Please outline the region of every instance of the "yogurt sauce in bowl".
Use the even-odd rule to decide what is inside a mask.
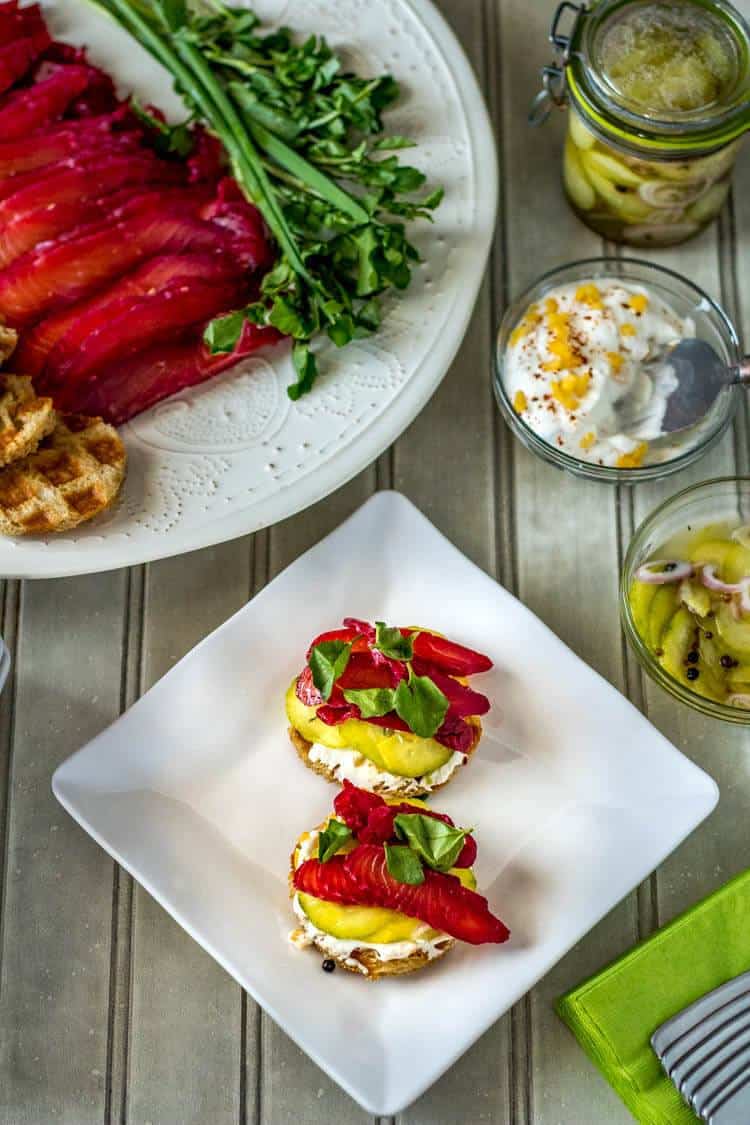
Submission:
[[[677,382],[668,362],[646,373],[643,364],[680,339],[696,336],[696,323],[688,316],[681,316],[655,293],[643,286],[614,277],[566,283],[548,290],[540,300],[529,305],[508,338],[503,365],[503,381],[508,401],[525,424],[545,442],[578,460],[618,469],[630,469],[672,458],[691,441],[684,434],[678,448],[674,436],[660,443],[667,399]],[[638,416],[636,428],[624,426],[624,419]]]

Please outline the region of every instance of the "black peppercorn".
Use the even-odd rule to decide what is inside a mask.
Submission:
[[[687,669],[686,674],[687,679],[691,681],[695,681],[699,676],[699,671],[696,667],[691,667]]]
[[[336,968],[336,964],[335,960],[329,958],[322,961],[322,968],[324,972],[329,973],[333,972]]]
[[[697,650],[691,650],[687,655],[687,659],[688,663],[693,664],[697,663],[699,659],[699,654]]]
[[[667,562],[664,567],[664,572],[672,572],[677,568],[677,564],[674,562]]]
[[[737,664],[737,661],[727,654],[723,654],[720,659],[721,666],[726,669],[734,668]]]

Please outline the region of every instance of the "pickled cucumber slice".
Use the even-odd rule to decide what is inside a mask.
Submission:
[[[629,187],[638,187],[644,182],[643,178],[622,161],[603,151],[595,149],[587,153],[585,158],[587,166],[592,167],[602,175],[613,183]]]
[[[682,683],[691,684],[686,675],[688,654],[694,646],[696,635],[696,623],[691,613],[683,606],[671,617],[663,632],[661,647],[663,651],[659,659],[663,668]]]
[[[570,138],[566,138],[564,151],[563,170],[563,179],[565,188],[571,200],[580,210],[587,211],[593,208],[596,202],[596,196],[593,188],[586,178],[583,166],[578,151]]]
[[[597,138],[593,135],[577,114],[572,110],[569,114],[569,132],[573,142],[579,149],[586,150],[591,148],[595,143]]]
[[[690,553],[690,561],[698,565],[716,565],[719,578],[723,581],[729,583],[735,583],[750,575],[750,550],[741,544],[726,540],[708,540],[693,549]]]
[[[699,582],[685,580],[680,585],[680,598],[684,605],[695,615],[699,617],[705,617],[711,612],[711,596],[709,590]]]
[[[750,664],[740,664],[727,672],[727,685],[730,691],[735,692],[747,693],[750,689]]]
[[[651,602],[648,626],[648,645],[653,650],[661,649],[662,636],[667,625],[674,615],[677,605],[678,597],[677,588],[673,585],[665,585],[658,588],[656,594]]]
[[[611,181],[601,174],[591,162],[592,152],[581,153],[581,158],[586,176],[606,205],[611,212],[628,222],[641,222],[652,214],[652,210],[640,199],[635,191],[616,187]]]
[[[723,206],[728,194],[730,186],[730,180],[720,183],[714,184],[702,197],[698,199],[687,209],[686,218],[701,224],[706,223],[715,217]]]
[[[698,544],[688,551],[688,559],[697,566],[706,565],[713,565],[717,567],[718,576],[724,581],[731,581],[727,576],[725,568],[727,560],[731,553],[735,544],[728,540],[714,540],[708,539]]]
[[[723,700],[727,693],[726,688],[727,674],[721,663],[722,654],[714,639],[707,637],[704,631],[699,630],[699,660],[698,664],[699,676],[698,680],[691,682],[691,688],[706,696],[719,700]]]
[[[638,581],[634,581],[631,586],[629,594],[629,600],[634,622],[638,633],[644,640],[648,641],[649,633],[649,615],[651,605],[659,587],[655,585]]]
[[[736,618],[733,606],[729,603],[721,602],[716,610],[715,616],[717,628],[721,639],[731,655],[741,661],[747,661],[750,657],[750,619]]]

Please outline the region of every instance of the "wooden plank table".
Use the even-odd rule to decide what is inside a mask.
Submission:
[[[514,441],[496,414],[490,391],[488,356],[503,303],[544,269],[606,248],[569,213],[559,188],[560,116],[538,132],[526,127],[526,109],[549,51],[545,41],[553,3],[523,0],[440,0],[484,84],[493,114],[501,157],[501,207],[493,261],[464,345],[439,391],[407,433],[364,474],[318,506],[255,537],[123,572],[58,581],[3,584],[1,626],[14,658],[14,675],[0,702],[0,1122],[4,1125],[123,1123],[130,1125],[361,1125],[368,1116],[313,1065],[206,954],[65,815],[50,793],[50,774],[64,758],[110,722],[180,657],[302,551],[335,526],[379,487],[403,490],[468,556],[514,591],[577,652],[633,699],[664,733],[719,780],[720,808],[647,882],[624,901],[417,1103],[399,1116],[399,1125],[622,1125],[631,1119],[552,1012],[552,998],[750,863],[750,758],[747,731],[701,717],[645,682],[621,638],[615,599],[619,566],[633,527],[661,498],[694,480],[748,469],[748,414],[744,404],[732,433],[698,465],[666,483],[629,490],[575,480],[536,460]],[[653,256],[695,279],[726,304],[747,334],[750,324],[750,147],[741,159],[731,206],[712,229],[686,247]]]

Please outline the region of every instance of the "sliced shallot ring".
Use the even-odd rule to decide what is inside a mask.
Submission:
[[[694,568],[691,563],[675,560],[654,560],[640,566],[635,572],[634,577],[641,582],[658,585],[676,582],[692,576]],[[658,567],[664,568],[669,567],[671,569],[654,570]]]
[[[726,703],[731,706],[735,706],[745,709],[750,709],[750,694],[744,693],[735,693],[727,697]]]
[[[707,588],[714,591],[732,594],[738,593],[742,594],[746,589],[748,580],[744,578],[741,582],[735,583],[727,583],[721,580],[717,576],[717,569],[715,565],[710,564],[702,567],[701,574],[701,582]]]

